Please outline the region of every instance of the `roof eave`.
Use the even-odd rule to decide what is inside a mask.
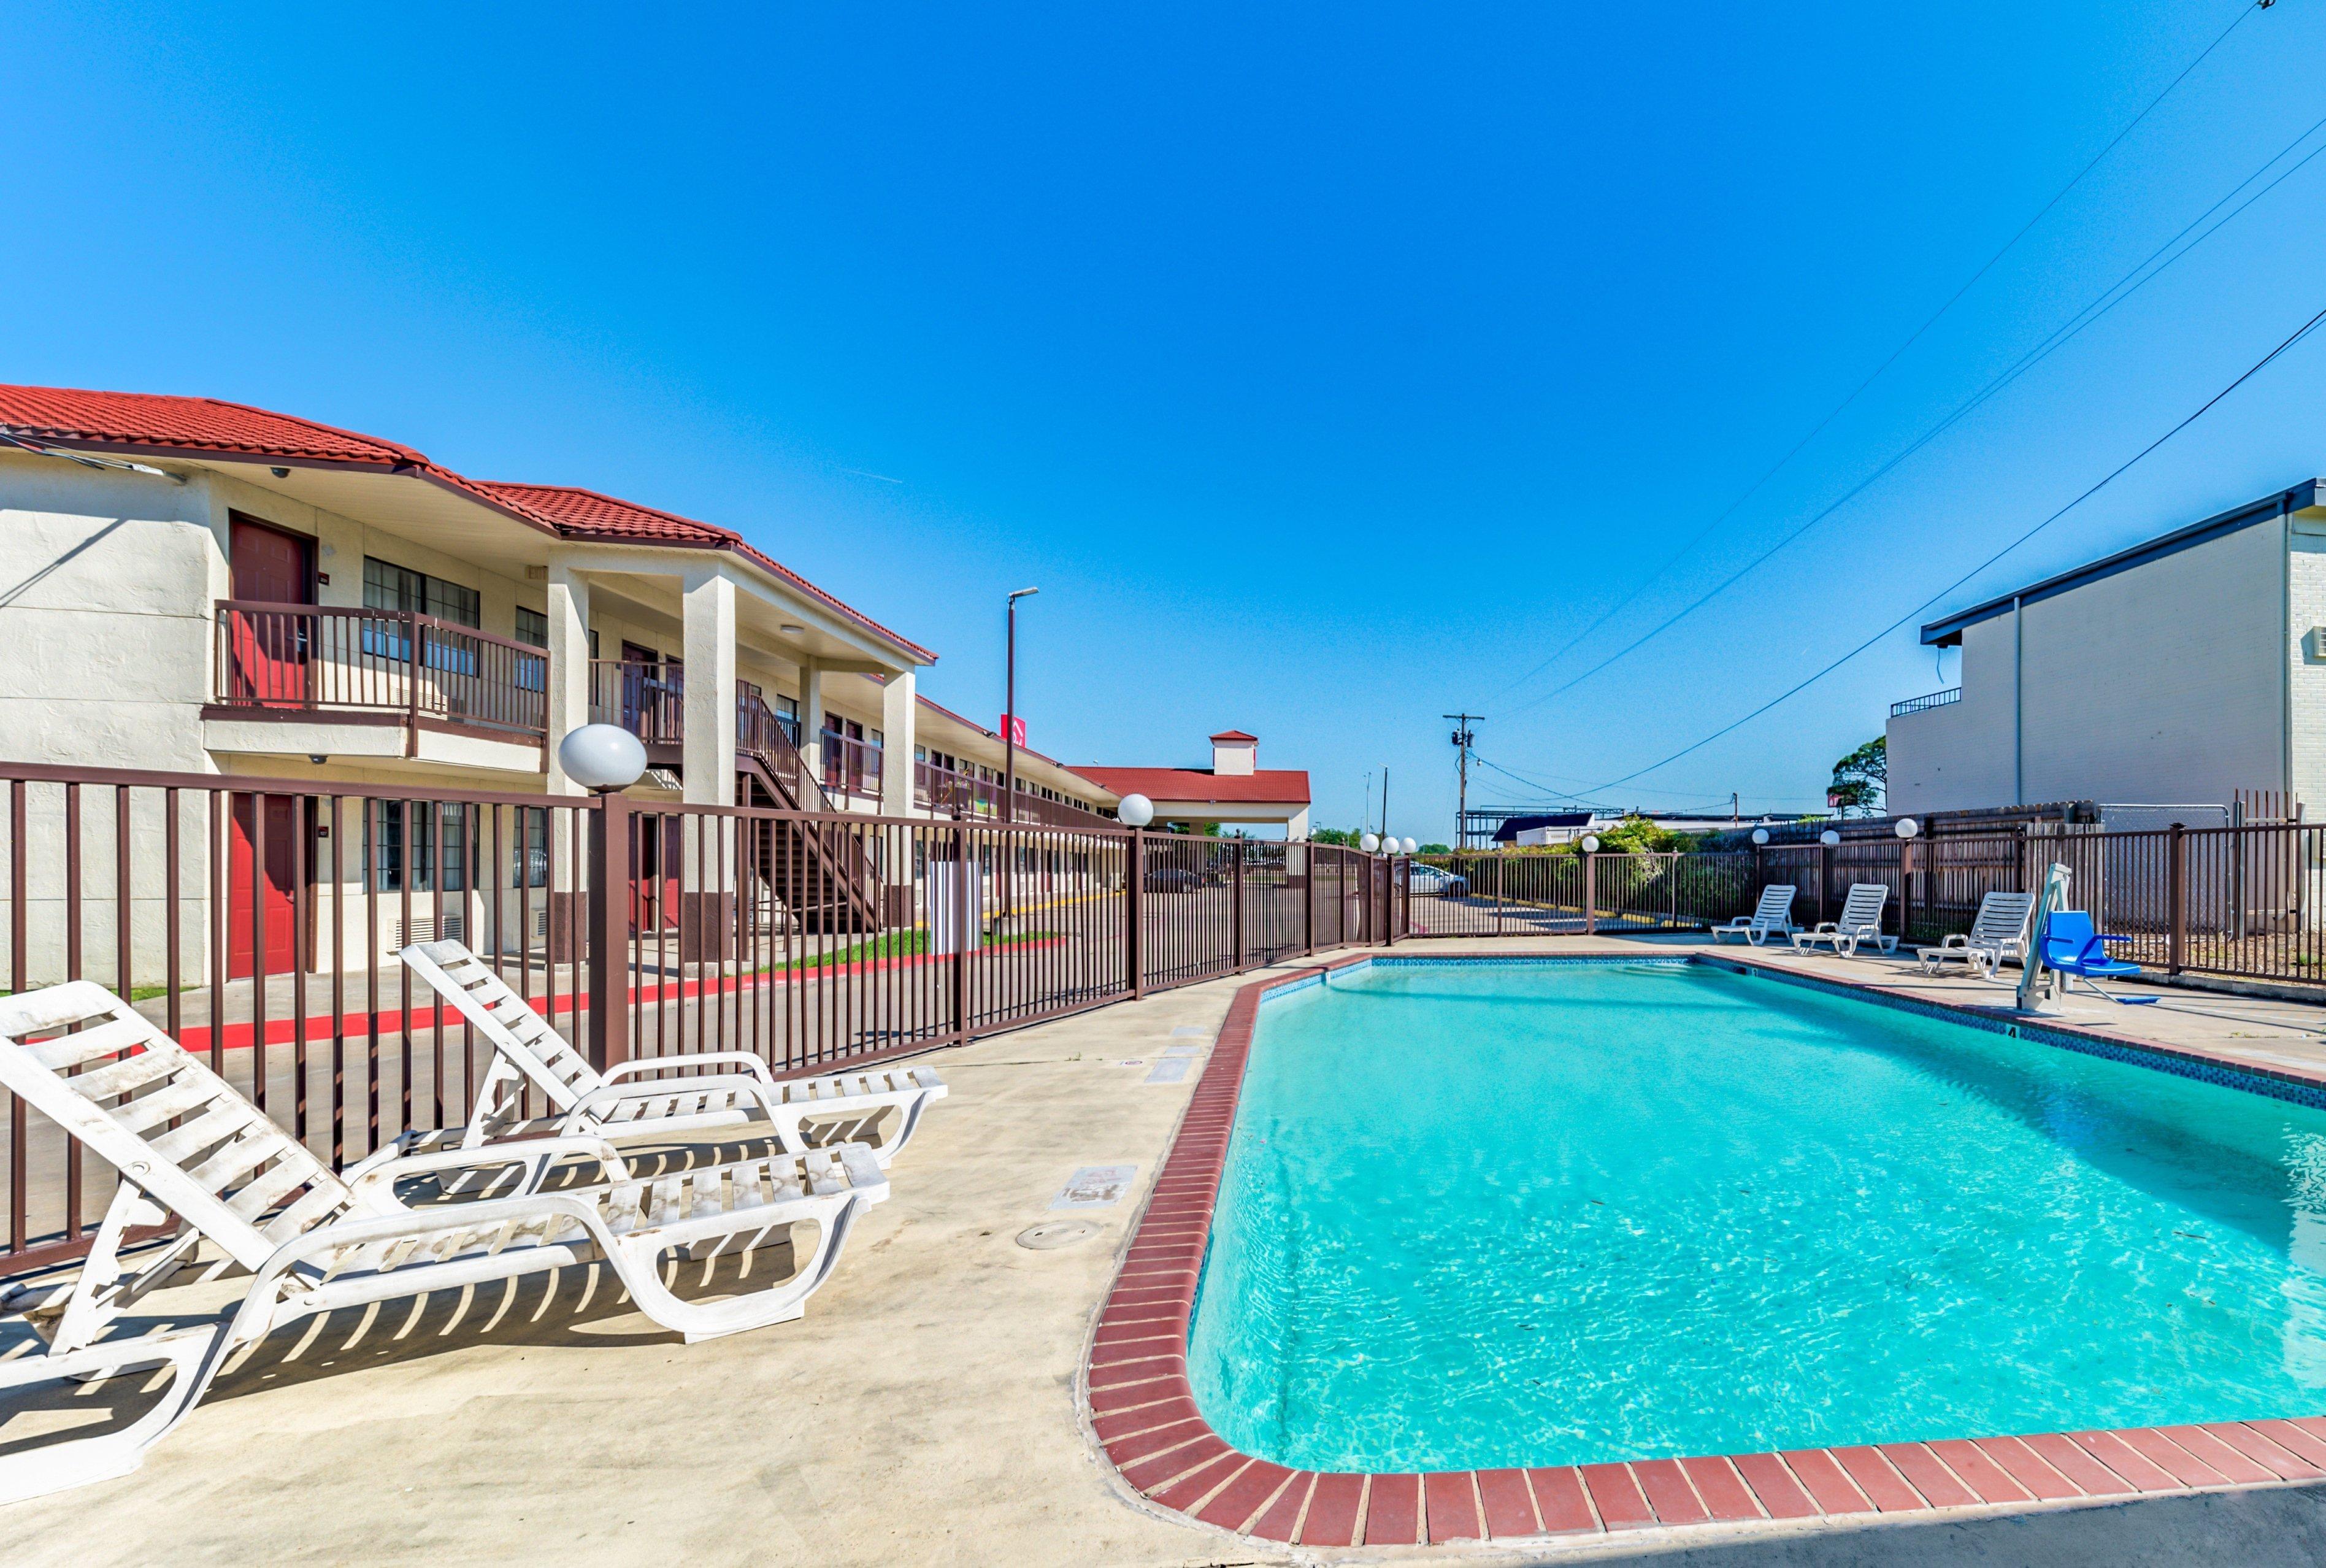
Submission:
[[[2274,517],[2319,507],[2321,490],[2326,481],[2313,478],[2165,535],[1990,600],[1921,627],[1919,639],[1924,646],[1958,647],[1968,626],[2009,612],[2014,606],[2039,602],[2200,545]]]

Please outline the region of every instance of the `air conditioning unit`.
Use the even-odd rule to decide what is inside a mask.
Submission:
[[[416,942],[431,942],[440,940],[465,940],[465,917],[461,911],[447,911],[441,916],[416,916],[407,919],[398,919],[395,946],[398,949]]]

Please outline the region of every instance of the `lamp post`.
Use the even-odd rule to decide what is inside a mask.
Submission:
[[[588,839],[590,882],[587,912],[589,961],[584,989],[590,1011],[587,1047],[591,1067],[602,1072],[628,1059],[628,1013],[622,992],[629,943],[629,910],[617,883],[627,871],[628,860],[628,806],[621,791],[642,775],[648,761],[642,743],[630,732],[609,723],[591,723],[570,732],[558,745],[558,763],[566,776],[599,796],[600,808],[591,814]]]
[[[1037,594],[1038,587],[1027,587],[1009,593],[1007,601],[1005,723],[1005,794],[1002,817],[1004,822],[1014,821],[1015,760],[1017,723],[1014,699],[1015,629],[1016,606],[1019,599]]]

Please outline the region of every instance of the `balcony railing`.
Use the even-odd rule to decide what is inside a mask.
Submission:
[[[1959,701],[1962,689],[1958,686],[1894,703],[1890,707],[1890,716],[1894,717],[1950,705]]]
[[[1002,817],[1003,785],[926,761],[916,761],[915,770],[916,801],[936,812],[995,820]],[[1048,798],[1020,789],[1011,820],[1062,826],[1089,826],[1102,825],[1109,820],[1092,809]]]
[[[881,747],[826,728],[818,737],[822,761],[822,784],[827,793],[836,797],[852,797],[875,801],[880,798],[883,754]]]
[[[684,740],[684,666],[677,661],[647,661],[591,660],[590,714],[591,722],[614,724],[629,732],[649,745],[681,745]]]
[[[216,604],[216,701],[220,705],[258,713],[370,713],[386,720],[433,721],[540,739],[544,730],[547,659],[543,650],[421,613],[223,600]]]

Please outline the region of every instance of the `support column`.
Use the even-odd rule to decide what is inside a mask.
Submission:
[[[910,667],[889,674],[883,687],[883,749],[880,784],[882,815],[893,817],[911,817],[916,813],[914,758],[916,742],[916,671]]]
[[[689,804],[731,805],[735,803],[737,723],[736,592],[734,582],[714,570],[689,574],[684,580],[684,797]]]
[[[587,792],[565,776],[557,759],[557,746],[571,731],[590,722],[591,677],[588,622],[591,611],[591,587],[586,574],[553,559],[546,579],[546,616],[548,626],[548,657],[544,703],[547,747],[547,792],[553,795],[580,795]]]
[[[824,719],[822,665],[810,657],[801,661],[799,714],[800,740],[798,749],[810,775],[820,784],[823,779],[822,734]]]
[[[683,767],[684,801],[693,806],[733,806],[737,790],[737,612],[735,583],[714,568],[688,573],[684,579],[683,619],[684,658]],[[679,837],[680,932],[678,947],[682,963],[721,965],[731,950],[737,852],[734,818],[690,815]]]

